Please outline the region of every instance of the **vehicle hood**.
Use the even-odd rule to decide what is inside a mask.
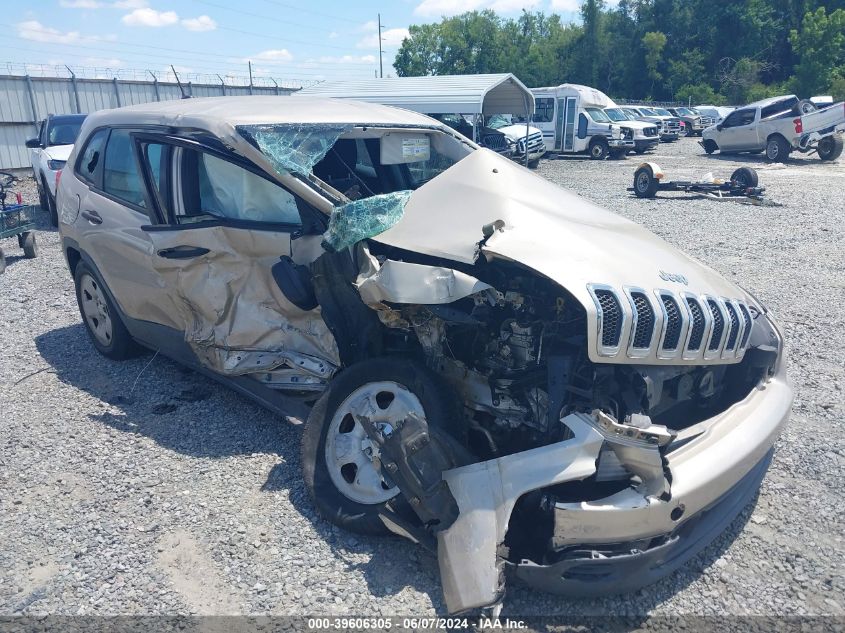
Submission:
[[[624,121],[622,122],[613,122],[617,125],[621,127],[627,127],[633,129],[640,130],[644,130],[647,128],[652,128],[656,127],[655,122],[647,121]]]
[[[44,151],[49,160],[54,160],[67,161],[74,146],[72,143],[67,145],[56,145],[47,147]]]
[[[418,189],[410,196],[402,219],[390,229],[374,237],[374,241],[411,251],[470,264],[481,255],[515,261],[542,274],[565,287],[585,306],[593,304],[587,289],[587,284],[608,284],[620,290],[625,286],[635,286],[648,290],[660,288],[735,298],[745,297],[744,292],[708,267],[678,250],[646,229],[620,216],[605,210],[488,150],[478,150]],[[503,228],[495,232],[479,250],[483,226],[501,220]],[[687,284],[666,280],[678,276],[685,278]]]
[[[505,126],[497,128],[497,131],[502,133],[513,140],[517,140],[526,137],[526,126],[523,124],[512,124],[514,125]],[[537,128],[529,126],[528,131],[529,136],[539,133],[542,134],[541,130]]]

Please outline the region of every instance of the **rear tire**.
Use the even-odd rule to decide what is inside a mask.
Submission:
[[[750,188],[757,187],[758,183],[758,174],[754,169],[747,167],[741,167],[734,171],[731,176],[730,180],[745,188]]]
[[[766,148],[766,156],[769,161],[774,162],[785,162],[789,157],[791,150],[791,148],[784,138],[778,135],[778,136],[769,137]]]
[[[305,487],[319,515],[342,528],[361,534],[380,535],[390,533],[377,515],[386,505],[412,519],[416,518],[399,489],[392,492],[379,469],[373,474],[374,461],[369,463],[356,453],[363,452],[360,425],[349,412],[344,412],[350,401],[373,390],[375,404],[386,413],[395,399],[389,399],[384,407],[379,399],[384,391],[401,399],[398,404],[412,403],[412,409],[418,405],[429,426],[432,438],[459,464],[466,459],[459,442],[452,439],[464,437],[464,420],[458,398],[440,378],[419,362],[403,358],[385,357],[365,360],[343,371],[334,379],[312,409],[303,431],[301,447],[301,462]],[[342,436],[348,436],[352,441],[338,442]],[[350,444],[354,449],[346,450],[343,444]],[[351,463],[339,465],[347,458]],[[350,455],[356,451],[355,460]],[[334,439],[328,442],[330,433]]]
[[[633,187],[635,194],[638,198],[654,198],[658,189],[659,181],[655,178],[651,166],[645,165],[640,167],[635,171],[634,178],[634,185]]]
[[[817,146],[817,150],[819,157],[822,161],[831,161],[836,159],[842,154],[845,143],[842,135],[831,135],[820,140]]]
[[[22,234],[20,240],[26,259],[32,259],[37,257],[38,251],[35,233],[31,231],[29,231]]]
[[[6,260],[5,255],[2,249],[0,249],[0,274],[4,273],[6,268]]]
[[[604,160],[608,157],[609,151],[609,145],[606,139],[598,137],[592,139],[589,145],[589,155],[592,160]]]
[[[794,114],[797,116],[801,116],[805,114],[808,114],[817,110],[817,107],[810,100],[804,99],[798,102],[793,109]]]
[[[705,152],[709,155],[713,153],[718,150],[718,145],[712,139],[708,139],[703,142],[703,148]]]
[[[83,322],[95,348],[103,355],[114,360],[124,360],[137,356],[141,349],[131,336],[122,321],[99,277],[94,274],[84,262],[79,262],[74,272],[74,278],[78,305]]]

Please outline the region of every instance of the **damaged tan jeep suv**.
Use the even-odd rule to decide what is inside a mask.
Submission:
[[[446,605],[454,613],[500,604],[509,574],[551,593],[587,595],[634,590],[673,571],[713,540],[755,495],[793,400],[783,364],[781,335],[766,310],[751,295],[635,224],[599,208],[422,115],[373,104],[289,97],[223,97],[146,104],[89,115],[61,178],[58,199],[63,248],[76,285],[80,313],[96,348],[110,358],[125,358],[144,348],[160,351],[293,419],[306,420],[301,444],[305,484],[322,517],[352,531],[401,534],[437,552]]]

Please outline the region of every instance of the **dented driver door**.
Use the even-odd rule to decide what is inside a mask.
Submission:
[[[218,373],[233,376],[268,371],[285,364],[290,352],[305,354],[336,364],[337,350],[334,340],[324,323],[318,307],[294,305],[275,281],[272,268],[291,253],[291,242],[302,230],[298,198],[248,165],[235,163],[220,154],[197,147],[173,145],[170,150],[172,160],[168,168],[172,178],[166,224],[144,227],[153,245],[153,267],[158,273],[166,299],[174,311],[174,319],[199,362]]]

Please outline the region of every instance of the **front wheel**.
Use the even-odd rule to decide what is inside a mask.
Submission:
[[[611,159],[618,160],[624,158],[629,151],[626,149],[618,149],[614,150],[611,150],[610,155]]]
[[[759,181],[757,172],[753,169],[748,167],[741,167],[734,171],[731,176],[731,180],[743,188],[750,188],[757,187]]]
[[[449,454],[454,455],[452,436],[460,436],[464,425],[457,398],[442,380],[420,363],[406,359],[386,357],[363,361],[341,372],[314,406],[306,422],[302,437],[301,460],[305,486],[318,514],[336,525],[357,533],[375,535],[389,533],[378,515],[385,508],[412,518],[413,514],[403,495],[382,467],[378,445],[369,438],[358,413],[365,410],[371,422],[383,432],[391,432],[413,415],[425,419],[432,439]]]
[[[42,186],[44,193],[44,201],[41,206],[48,211],[51,225],[58,228],[58,213],[55,199],[48,188],[45,176],[42,175]]]
[[[823,138],[818,142],[817,149],[819,157],[822,161],[831,161],[837,159],[842,153],[844,144],[842,135],[836,135]]]
[[[23,233],[20,237],[20,244],[24,252],[26,258],[31,259],[36,258],[38,251],[35,233],[30,231]]]
[[[709,155],[714,153],[718,148],[716,142],[711,139],[708,139],[703,142],[703,148],[705,152]]]
[[[589,154],[591,159],[596,160],[602,160],[606,159],[609,153],[609,146],[607,140],[603,138],[593,138],[589,145]]]
[[[769,161],[783,163],[788,159],[791,149],[788,143],[781,136],[773,136],[768,140],[766,148],[766,156]]]

